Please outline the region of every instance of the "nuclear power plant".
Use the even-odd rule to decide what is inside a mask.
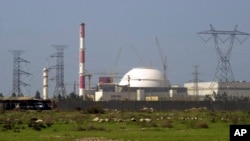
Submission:
[[[114,83],[112,76],[108,77],[100,77],[97,86],[97,91],[85,90],[85,77],[90,75],[86,73],[85,62],[85,24],[81,22],[80,27],[79,62],[79,95],[84,101],[88,97],[94,101],[123,100],[136,100],[140,101],[147,100],[166,100],[172,98],[178,97],[178,98],[187,96],[187,89],[183,87],[177,86],[171,86],[167,77],[165,73],[166,65],[164,67],[164,74],[159,70],[152,68],[147,67],[141,68],[134,68],[124,75],[119,83]]]
[[[249,97],[248,93],[250,92],[250,83],[243,81],[234,81],[234,79],[218,79],[214,82],[199,82],[187,83],[182,86],[176,85],[172,85],[168,79],[166,72],[167,65],[166,64],[166,58],[165,61],[158,41],[156,37],[157,46],[160,54],[163,65],[163,73],[159,70],[152,67],[139,67],[133,68],[125,74],[123,76],[119,82],[114,82],[112,76],[108,77],[100,77],[99,82],[95,91],[85,90],[85,77],[87,74],[85,71],[85,40],[84,25],[83,22],[80,26],[80,52],[79,56],[80,60],[79,71],[79,95],[84,99],[88,97],[95,101],[125,100],[140,101],[151,101],[174,100],[202,100],[206,96],[210,96],[213,100],[215,95],[220,94],[226,93],[230,96],[236,97],[241,96],[245,96]],[[218,51],[220,57],[217,59],[227,58],[227,62],[228,66],[225,66],[231,69],[229,59],[233,44],[236,35],[250,35],[246,33],[237,31],[237,25],[233,31],[216,31],[210,24],[211,30],[203,32],[199,32],[198,34],[211,34],[215,41],[215,46]],[[228,34],[231,40],[227,53],[228,56],[223,56],[223,54],[219,48],[217,39],[219,34]],[[231,84],[234,84],[235,87],[232,87]],[[219,66],[219,62],[218,68],[223,66]],[[224,70],[228,70],[226,67]],[[227,74],[227,72],[221,72]]]
[[[95,87],[90,88],[90,83],[93,73],[91,72],[87,72],[86,60],[85,55],[85,23],[80,23],[79,42],[79,77],[78,84],[74,85],[75,90],[78,86],[78,94],[76,90],[74,95],[77,95],[78,99],[85,101],[168,101],[172,100],[187,101],[193,101],[206,100],[206,98],[211,98],[211,100],[216,100],[220,95],[232,97],[232,99],[236,97],[250,97],[250,82],[234,80],[232,70],[230,64],[230,56],[236,36],[237,35],[249,36],[250,34],[238,31],[236,26],[234,30],[228,31],[215,30],[211,24],[210,26],[210,30],[197,33],[200,34],[207,34],[213,36],[207,40],[207,41],[213,38],[214,40],[216,50],[218,54],[218,62],[217,71],[221,72],[215,72],[216,76],[215,80],[210,82],[198,82],[198,66],[195,67],[195,73],[194,81],[186,83],[182,86],[178,85],[173,85],[166,72],[167,66],[166,61],[166,57],[164,58],[159,42],[156,37],[156,43],[161,59],[163,67],[162,71],[153,67],[143,67],[139,66],[132,68],[122,76],[119,82],[115,82],[113,74],[109,76],[99,76],[99,80]],[[49,93],[49,89],[51,89],[49,81],[50,72],[51,68],[43,68],[43,93],[42,100],[48,100],[52,98],[58,98],[59,94],[63,94],[61,98],[66,98],[67,94],[64,95],[65,92],[58,92],[54,95]],[[221,51],[218,43],[220,35],[228,35],[230,42],[229,47],[226,53]],[[64,78],[64,66],[63,55],[61,51],[60,65],[58,64],[61,70],[58,75],[62,76],[62,80],[63,86],[62,90],[65,90],[65,86],[63,82]],[[20,93],[20,83],[17,87],[12,89],[17,90],[18,96]],[[89,85],[87,89],[86,86],[85,78],[87,76]],[[18,76],[18,82],[20,77]],[[13,87],[17,84],[13,85]]]

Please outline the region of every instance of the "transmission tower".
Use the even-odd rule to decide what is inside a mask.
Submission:
[[[201,39],[205,42],[209,42],[208,41],[213,38],[218,60],[217,69],[215,75],[216,78],[215,78],[218,83],[218,90],[224,91],[224,92],[228,91],[229,88],[236,88],[236,85],[234,79],[233,72],[231,68],[230,62],[230,58],[231,54],[235,39],[241,43],[243,43],[246,39],[245,37],[245,39],[241,41],[235,36],[238,35],[244,36],[246,35],[250,35],[250,34],[238,31],[237,28],[237,24],[235,27],[233,31],[227,31],[215,30],[213,26],[210,23],[210,30],[196,33],[199,34],[207,34],[211,35],[207,40]],[[226,43],[229,39],[229,43],[228,47],[224,48],[223,48],[219,46],[219,42]],[[227,40],[223,40],[219,37],[223,36],[224,35],[228,36],[229,37],[225,39]]]
[[[25,86],[29,86],[30,85],[26,83],[21,80],[21,76],[25,75],[26,76],[32,75],[31,74],[27,72],[22,70],[21,67],[21,63],[26,63],[24,64],[30,63],[30,62],[26,60],[21,58],[20,55],[25,51],[21,50],[10,50],[10,51],[13,55],[14,59],[13,60],[13,83],[12,94],[15,94],[17,96],[22,96],[21,87],[22,86],[27,87]]]
[[[54,97],[55,97],[59,98],[60,96],[65,97],[66,95],[66,93],[64,81],[64,49],[68,46],[64,45],[53,45],[53,47],[58,51],[54,54],[50,56],[53,58],[56,57],[57,61],[56,65],[50,68],[51,69],[56,69],[56,76],[51,79],[56,81],[56,83],[54,93]]]

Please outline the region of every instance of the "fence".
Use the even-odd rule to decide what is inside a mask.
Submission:
[[[101,101],[97,102],[93,101],[71,100],[67,99],[69,100],[60,100],[57,105],[57,108],[61,109],[70,110],[78,108],[80,108],[84,110],[90,107],[96,106],[100,106],[106,109],[115,109],[123,111],[137,111],[145,107],[150,108],[152,108],[158,111],[180,110],[182,110],[201,107],[205,107],[210,110],[215,111],[232,111],[237,110],[246,111],[250,111],[250,102],[248,101],[240,101],[242,102],[236,101]]]

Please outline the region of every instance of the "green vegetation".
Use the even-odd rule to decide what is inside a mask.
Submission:
[[[101,138],[126,141],[126,140],[135,141],[201,141],[229,141],[229,124],[250,124],[250,113],[238,111],[230,112],[213,112],[204,108],[196,109],[196,108],[183,111],[153,112],[122,112],[114,110],[107,111],[102,109],[99,107],[92,107],[85,111],[78,109],[74,111],[62,111],[58,110],[44,111],[6,111],[0,114],[0,141],[14,141],[12,140],[20,141],[34,140],[39,141],[76,141],[80,139],[88,138],[92,139]]]

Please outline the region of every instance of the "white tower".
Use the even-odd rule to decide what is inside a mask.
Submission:
[[[45,68],[43,70],[43,98],[44,100],[48,99],[48,70],[49,69]]]

